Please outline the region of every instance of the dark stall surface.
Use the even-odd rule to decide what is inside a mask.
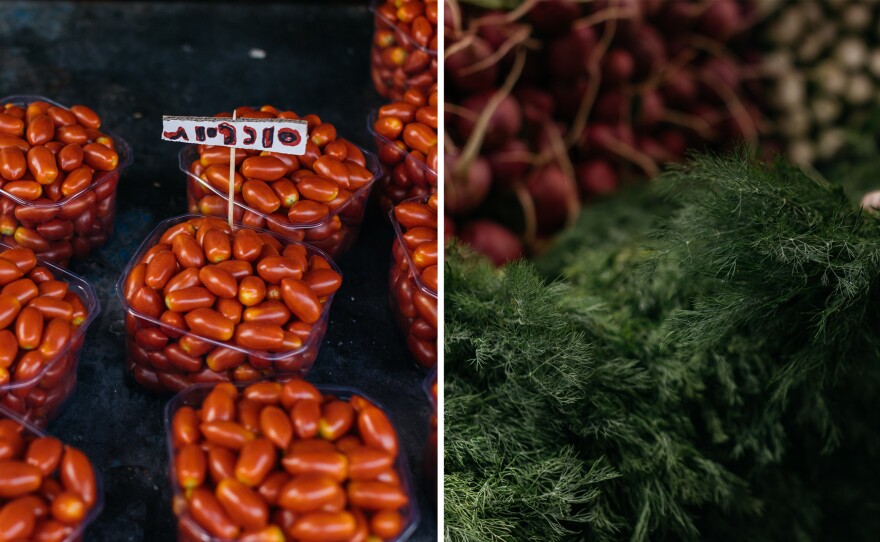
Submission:
[[[184,177],[176,165],[180,144],[160,141],[161,115],[211,115],[243,104],[270,104],[333,121],[341,134],[369,149],[373,146],[366,130],[366,114],[380,103],[370,83],[369,64],[372,17],[366,7],[330,5],[319,2],[308,5],[189,3],[0,2],[0,97],[15,94],[43,95],[66,105],[87,104],[101,114],[104,126],[130,142],[135,163],[123,173],[119,187],[116,232],[106,246],[86,261],[73,264],[72,270],[89,280],[99,292],[102,312],[90,330],[80,359],[78,390],[59,418],[49,425],[50,433],[86,451],[104,478],[106,504],[102,514],[86,533],[89,541],[173,541],[176,531],[170,505],[163,410],[168,397],[151,394],[136,386],[123,367],[123,313],[113,287],[120,273],[143,239],[164,218],[186,212]],[[316,363],[308,377],[315,382],[347,384],[358,387],[390,407],[418,487],[421,522],[413,540],[425,541],[437,539],[436,506],[421,468],[430,407],[422,389],[423,375],[408,358],[403,341],[394,328],[387,300],[387,281],[392,233],[386,217],[371,206],[357,246],[338,261],[344,272],[344,285],[334,300],[329,328]]]

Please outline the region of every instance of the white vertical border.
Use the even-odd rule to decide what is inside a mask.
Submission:
[[[444,364],[445,294],[445,250],[440,250],[441,262],[438,277],[438,339],[437,376],[438,380],[437,415],[438,428],[437,473],[437,514],[438,540],[445,540],[444,517],[444,481],[443,477],[444,457],[444,381]],[[439,199],[438,206],[438,238],[441,247],[445,247],[445,154],[444,150],[445,134],[445,78],[444,74],[445,42],[444,36],[445,0],[438,0],[438,12],[437,33],[438,39],[437,64],[438,122],[438,164],[437,179]]]

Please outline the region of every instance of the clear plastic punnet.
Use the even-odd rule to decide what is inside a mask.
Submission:
[[[394,205],[406,200],[425,197],[437,191],[437,172],[427,165],[424,161],[414,157],[411,153],[400,148],[392,141],[375,130],[374,125],[378,116],[378,112],[374,111],[368,116],[367,125],[368,129],[373,136],[377,150],[377,156],[384,169],[384,174],[376,186],[377,195],[381,208],[386,212],[392,209]]]
[[[437,291],[425,284],[424,278],[426,269],[420,271],[413,259],[413,251],[416,247],[410,246],[402,226],[393,210],[388,213],[395,232],[389,276],[389,293],[391,310],[398,327],[406,338],[407,346],[411,354],[420,367],[427,369],[437,366],[437,316],[438,298]],[[426,203],[432,196],[406,200],[410,202]],[[434,264],[432,272],[436,274],[438,265]],[[436,240],[436,223],[434,227]]]
[[[31,201],[18,197],[0,186],[0,234],[3,240],[9,244],[33,249],[39,257],[65,267],[73,259],[80,260],[85,258],[93,251],[104,245],[113,233],[116,210],[116,192],[121,173],[133,162],[132,150],[124,140],[111,132],[101,129],[102,133],[110,138],[118,156],[117,168],[107,171],[95,171],[90,184],[81,190],[55,201],[43,196]],[[41,101],[63,109],[67,107],[41,96],[16,95],[0,98],[0,104],[10,103],[24,107],[33,102]]]
[[[78,296],[87,312],[85,319],[75,328],[67,346],[53,358],[42,365],[36,373],[24,379],[17,379],[14,371],[10,380],[0,386],[0,405],[38,427],[45,428],[51,420],[57,417],[66,401],[73,395],[77,384],[77,369],[81,351],[89,327],[100,312],[100,306],[95,289],[84,279],[56,265],[38,258],[37,265],[46,267],[51,271],[57,281],[66,282],[68,291]],[[15,248],[0,241],[0,251]]]
[[[301,346],[287,351],[271,351],[242,347],[231,341],[221,341],[171,325],[160,318],[137,311],[125,294],[126,285],[133,270],[142,260],[149,250],[157,245],[165,232],[174,226],[194,219],[205,218],[198,215],[184,215],[163,220],[144,241],[128,264],[115,288],[125,310],[125,323],[126,367],[138,383],[155,392],[177,392],[192,384],[232,381],[249,382],[278,378],[284,376],[304,376],[314,363],[326,332],[334,294],[330,294],[323,303],[319,319],[302,330]],[[302,246],[309,258],[318,257],[326,261],[330,269],[341,275],[339,268],[326,253],[312,246],[290,240],[268,231],[237,225],[235,231],[244,229],[269,235],[278,240],[282,246],[297,245]],[[195,347],[186,347],[185,342]]]
[[[284,213],[266,214],[248,205],[237,196],[234,203],[234,220],[239,223],[271,231],[293,241],[301,241],[325,251],[332,257],[338,257],[350,249],[357,240],[369,197],[374,184],[382,175],[383,169],[375,155],[360,148],[366,161],[366,168],[372,175],[372,179],[353,192],[348,200],[331,210],[327,216],[310,223],[292,223]],[[195,145],[187,145],[179,152],[179,167],[186,175],[188,208],[190,212],[224,218],[228,217],[228,192],[217,188],[199,177],[191,170],[192,164],[200,158]]]
[[[173,397],[166,406],[165,415],[165,422],[167,437],[168,463],[171,467],[169,474],[172,491],[172,507],[178,521],[178,542],[231,542],[239,538],[220,538],[205,531],[192,516],[189,507],[186,491],[180,487],[175,471],[176,457],[173,436],[173,421],[175,413],[183,407],[199,408],[214,386],[210,385],[198,385],[187,389]],[[409,539],[415,531],[420,520],[420,514],[405,451],[401,446],[392,467],[408,502],[400,511],[403,522],[399,533],[392,538],[382,539],[386,542],[402,542]],[[331,396],[349,403],[354,398],[363,398],[389,416],[388,409],[356,388],[347,386],[336,385],[314,384],[319,392],[326,397]],[[246,386],[243,384],[235,384],[240,393]],[[286,512],[287,519],[295,518],[292,512]],[[274,518],[283,519],[270,512],[270,520]],[[294,436],[291,446],[295,445],[298,439]],[[287,540],[297,540],[288,536]]]
[[[85,533],[88,527],[102,513],[105,498],[104,494],[103,481],[98,470],[91,464],[95,482],[95,500],[81,521],[72,526],[67,526],[53,519],[39,518],[34,526],[34,531],[40,530],[34,538],[34,532],[28,540],[53,540],[59,542],[82,542],[85,538]],[[20,434],[26,445],[35,439],[39,439],[51,436],[33,424],[0,406],[0,419],[4,424],[10,421],[20,426]],[[58,473],[50,479],[54,481]],[[41,487],[38,493],[43,492]]]
[[[419,44],[414,36],[415,29],[410,25],[405,25],[385,11],[383,0],[373,0],[370,7],[374,12],[375,29],[371,51],[371,75],[376,91],[383,97],[394,100],[400,100],[406,91],[412,87],[426,92],[430,86],[437,82],[437,65],[438,59],[437,50]],[[436,35],[436,23],[431,31]]]

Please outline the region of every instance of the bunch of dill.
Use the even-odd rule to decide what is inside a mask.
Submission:
[[[758,164],[742,152],[724,156],[702,155],[665,173],[655,187],[631,190],[592,209],[535,267],[522,262],[497,271],[456,247],[447,255],[446,420],[446,535],[451,540],[867,540],[880,529],[880,476],[876,468],[880,446],[880,279],[880,221],[856,208],[839,185],[814,180],[784,163]]]

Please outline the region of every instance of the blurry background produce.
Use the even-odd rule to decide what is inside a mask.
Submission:
[[[688,148],[717,148],[742,139],[755,141],[763,123],[753,99],[758,93],[758,56],[747,33],[759,16],[753,4],[727,0],[706,2],[602,1],[585,3],[568,0],[527,1],[510,11],[480,9],[464,1],[450,0],[446,4],[447,143],[446,209],[455,219],[454,231],[479,250],[488,251],[497,263],[540,248],[542,240],[575,221],[582,204],[616,190],[622,180],[654,178],[662,163],[680,160]]]
[[[769,127],[772,133],[785,143],[783,148],[793,162],[809,165],[830,161],[837,156],[846,143],[846,131],[863,128],[869,115],[880,103],[880,9],[880,3],[868,1],[823,0],[806,2],[764,1],[760,7],[770,15],[760,34],[765,44],[762,72],[767,76],[767,112],[774,121]]]
[[[701,1],[609,0],[582,2],[571,0],[446,0],[446,183],[447,236],[456,235],[498,264],[513,258],[539,254],[559,231],[572,224],[582,209],[625,184],[654,178],[668,162],[680,162],[689,151],[728,149],[746,142],[764,157],[782,152],[814,174],[843,149],[849,132],[859,129],[878,102],[877,79],[880,74],[878,3],[854,1],[705,0]]]

